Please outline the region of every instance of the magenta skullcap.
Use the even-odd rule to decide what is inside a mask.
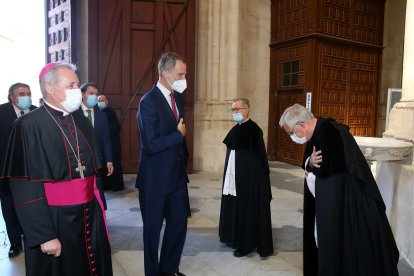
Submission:
[[[47,73],[52,69],[58,65],[59,63],[52,62],[50,63],[49,63],[43,67],[39,75],[39,81],[43,81],[42,80]]]

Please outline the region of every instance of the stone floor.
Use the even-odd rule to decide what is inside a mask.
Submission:
[[[189,276],[241,275],[266,275],[285,276],[302,275],[302,225],[303,173],[300,168],[277,162],[271,162],[271,178],[273,198],[271,203],[273,231],[275,254],[270,257],[263,259],[254,252],[243,258],[234,258],[231,249],[218,242],[218,228],[222,174],[201,172],[190,175],[189,193],[192,212],[192,216],[189,220],[188,233],[180,267],[181,272]],[[135,276],[144,275],[143,268],[142,224],[137,192],[133,186],[135,181],[135,175],[125,175],[126,189],[121,192],[106,192],[108,208],[107,215],[113,253],[113,261],[114,275],[123,276]],[[9,245],[1,215],[0,220],[0,275],[6,276],[25,275],[23,254],[16,258],[10,260],[7,255]],[[404,260],[400,260],[399,267],[400,276],[414,275],[414,270]]]

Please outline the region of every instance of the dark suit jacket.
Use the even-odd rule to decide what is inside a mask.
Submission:
[[[109,128],[107,118],[105,114],[96,106],[92,109],[94,109],[94,131],[100,152],[101,156],[103,160],[103,165],[104,167],[106,162],[113,162],[112,153],[112,145],[109,132]],[[81,106],[78,111],[83,115],[84,114]]]
[[[6,102],[8,103],[1,104],[0,107],[0,158],[5,144],[8,138],[13,122],[18,118],[16,114],[12,103],[10,102]],[[2,189],[4,192],[8,192],[8,187],[6,184],[6,187],[3,189],[0,187],[0,194]],[[31,105],[29,109],[33,110],[38,107]],[[8,182],[5,179],[4,182]],[[1,187],[2,185],[0,184]]]
[[[141,151],[136,186],[140,191],[146,193],[154,195],[166,195],[174,190],[186,185],[187,177],[185,169],[184,138],[177,129],[177,121],[167,101],[159,88],[154,85],[152,89],[143,96],[140,103],[137,119],[141,138]],[[184,112],[183,99],[181,93],[174,93],[174,97],[179,111],[180,118],[183,118]]]

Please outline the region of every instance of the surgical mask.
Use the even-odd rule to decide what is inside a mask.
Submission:
[[[25,109],[29,109],[29,107],[30,107],[32,103],[31,98],[31,96],[19,96],[18,98],[18,102],[17,104],[19,108],[25,110]]]
[[[105,109],[107,106],[105,102],[99,102],[97,103],[100,110]]]
[[[244,119],[242,114],[240,113],[231,114],[233,115],[234,122],[235,120],[237,123],[241,123],[243,120]]]
[[[79,109],[80,106],[82,101],[82,94],[80,89],[66,89],[65,92],[66,97],[65,101],[61,102],[61,104],[65,109],[67,111],[70,113],[71,113]]]
[[[171,89],[179,93],[183,93],[186,89],[187,88],[187,84],[186,79],[180,80],[176,80],[170,75],[174,82],[172,84],[167,80],[171,87]]]
[[[93,107],[97,104],[98,100],[98,99],[97,95],[88,95],[86,102],[86,103],[89,107]]]
[[[303,144],[307,142],[306,136],[305,133],[305,128],[304,131],[304,136],[301,138],[298,137],[295,133],[294,131],[290,136],[293,142],[297,143],[298,144]],[[295,128],[296,130],[296,126],[295,124]]]
[[[297,143],[298,144],[303,144],[307,142],[307,140],[305,136],[301,138],[300,138],[295,134],[294,134],[290,135],[290,136],[293,142]]]

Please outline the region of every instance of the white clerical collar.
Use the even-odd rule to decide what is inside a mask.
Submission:
[[[45,100],[44,103],[46,103],[50,108],[51,106],[51,108],[63,113],[63,116],[66,116],[70,114],[70,113],[55,106],[51,104]]]

